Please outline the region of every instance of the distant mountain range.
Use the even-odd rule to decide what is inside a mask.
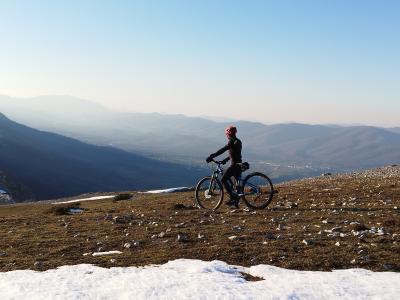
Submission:
[[[194,166],[204,163],[204,158],[225,144],[224,128],[231,123],[214,121],[202,118],[187,117],[182,115],[172,115],[133,113],[121,113],[110,110],[92,102],[68,96],[46,96],[28,99],[19,99],[0,95],[0,110],[13,119],[38,129],[51,131],[97,145],[108,145],[152,158]],[[337,171],[347,171],[400,163],[400,128],[382,128],[367,126],[351,126],[292,124],[267,125],[255,122],[237,121],[238,133],[244,144],[243,157],[252,163],[255,168],[266,171],[273,177],[285,176],[285,178],[291,178],[315,175],[326,170]]]
[[[90,145],[67,137],[30,128],[12,121],[0,113],[0,174],[7,174],[8,182],[17,183],[25,189],[25,193],[7,188],[17,196],[19,201],[23,200],[46,199],[68,196],[97,191],[131,190],[169,187],[183,184],[192,185],[204,173],[197,169],[151,159],[110,147],[105,147]],[[3,179],[3,185],[8,184]]]

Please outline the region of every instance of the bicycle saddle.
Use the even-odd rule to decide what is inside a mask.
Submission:
[[[250,167],[249,163],[247,162],[243,162],[245,163],[238,163],[237,165],[240,167],[242,172],[243,172],[249,169]]]

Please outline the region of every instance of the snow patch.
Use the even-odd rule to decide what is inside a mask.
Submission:
[[[114,198],[116,196],[114,195],[109,195],[105,196],[98,196],[87,198],[76,199],[62,202],[56,202],[51,204],[63,204],[74,203],[83,201],[87,201],[98,200]]]
[[[173,188],[158,190],[152,190],[144,192],[139,192],[141,193],[156,194],[167,193],[182,192],[191,191],[192,189],[193,188],[183,187],[175,187],[177,188]]]
[[[142,299],[298,299],[397,299],[400,292],[400,274],[392,272],[377,273],[361,269],[338,270],[331,272],[316,272],[288,270],[266,265],[260,265],[247,268],[238,266],[229,265],[220,261],[207,262],[198,260],[178,259],[159,266],[112,268],[108,269],[85,264],[72,266],[63,266],[57,269],[44,272],[37,272],[30,270],[23,270],[0,273],[0,299]],[[242,277],[241,272],[265,279],[257,282],[248,282]]]
[[[91,255],[95,257],[100,256],[112,255],[117,254],[122,254],[122,252],[120,251],[109,251],[105,252],[96,252]]]

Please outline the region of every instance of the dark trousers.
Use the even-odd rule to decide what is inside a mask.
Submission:
[[[232,182],[230,178],[233,176],[236,176],[234,177],[241,175],[241,170],[239,166],[237,165],[232,165],[226,169],[221,179],[221,181],[224,187],[227,191],[231,198],[234,198],[234,195],[232,193]]]

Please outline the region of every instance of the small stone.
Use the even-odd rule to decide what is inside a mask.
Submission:
[[[0,252],[0,257],[4,257],[8,255],[4,252]]]
[[[395,266],[395,265],[388,263],[384,263],[383,266],[384,270],[389,271],[394,271],[396,269]]]
[[[185,233],[178,233],[177,240],[179,242],[186,243],[184,242],[189,242],[189,238],[187,234]]]
[[[162,232],[158,234],[158,237],[161,238],[165,237],[166,233],[164,232]]]
[[[279,230],[285,230],[286,228],[287,227],[281,224],[279,224],[277,228],[277,230],[281,231]]]
[[[128,249],[132,247],[132,244],[130,243],[125,243],[124,246],[124,248],[128,248]]]
[[[336,246],[340,246],[340,242],[336,242],[335,245]]]
[[[107,213],[104,219],[108,221],[111,221],[113,219],[113,215],[111,213]]]
[[[231,236],[227,238],[232,241],[239,239],[238,238],[240,237],[236,236]]]
[[[301,242],[307,246],[314,244],[314,241],[309,239],[305,239]]]
[[[203,235],[199,233],[198,235],[198,239],[204,239],[205,235]]]
[[[268,232],[266,235],[266,239],[271,240],[276,240],[276,238],[272,233]]]
[[[185,224],[185,222],[181,223],[175,225],[176,228],[180,228],[185,227],[186,222]]]
[[[39,261],[37,261],[34,263],[34,267],[37,269],[42,269],[44,265],[43,266],[43,262]]]
[[[242,227],[238,226],[234,226],[233,229],[235,231],[241,231],[242,229]]]
[[[133,241],[133,246],[138,247],[142,245],[142,241]]]
[[[127,224],[131,222],[132,218],[132,216],[131,215],[128,215],[124,216],[117,216],[113,218],[114,225],[115,224]]]

